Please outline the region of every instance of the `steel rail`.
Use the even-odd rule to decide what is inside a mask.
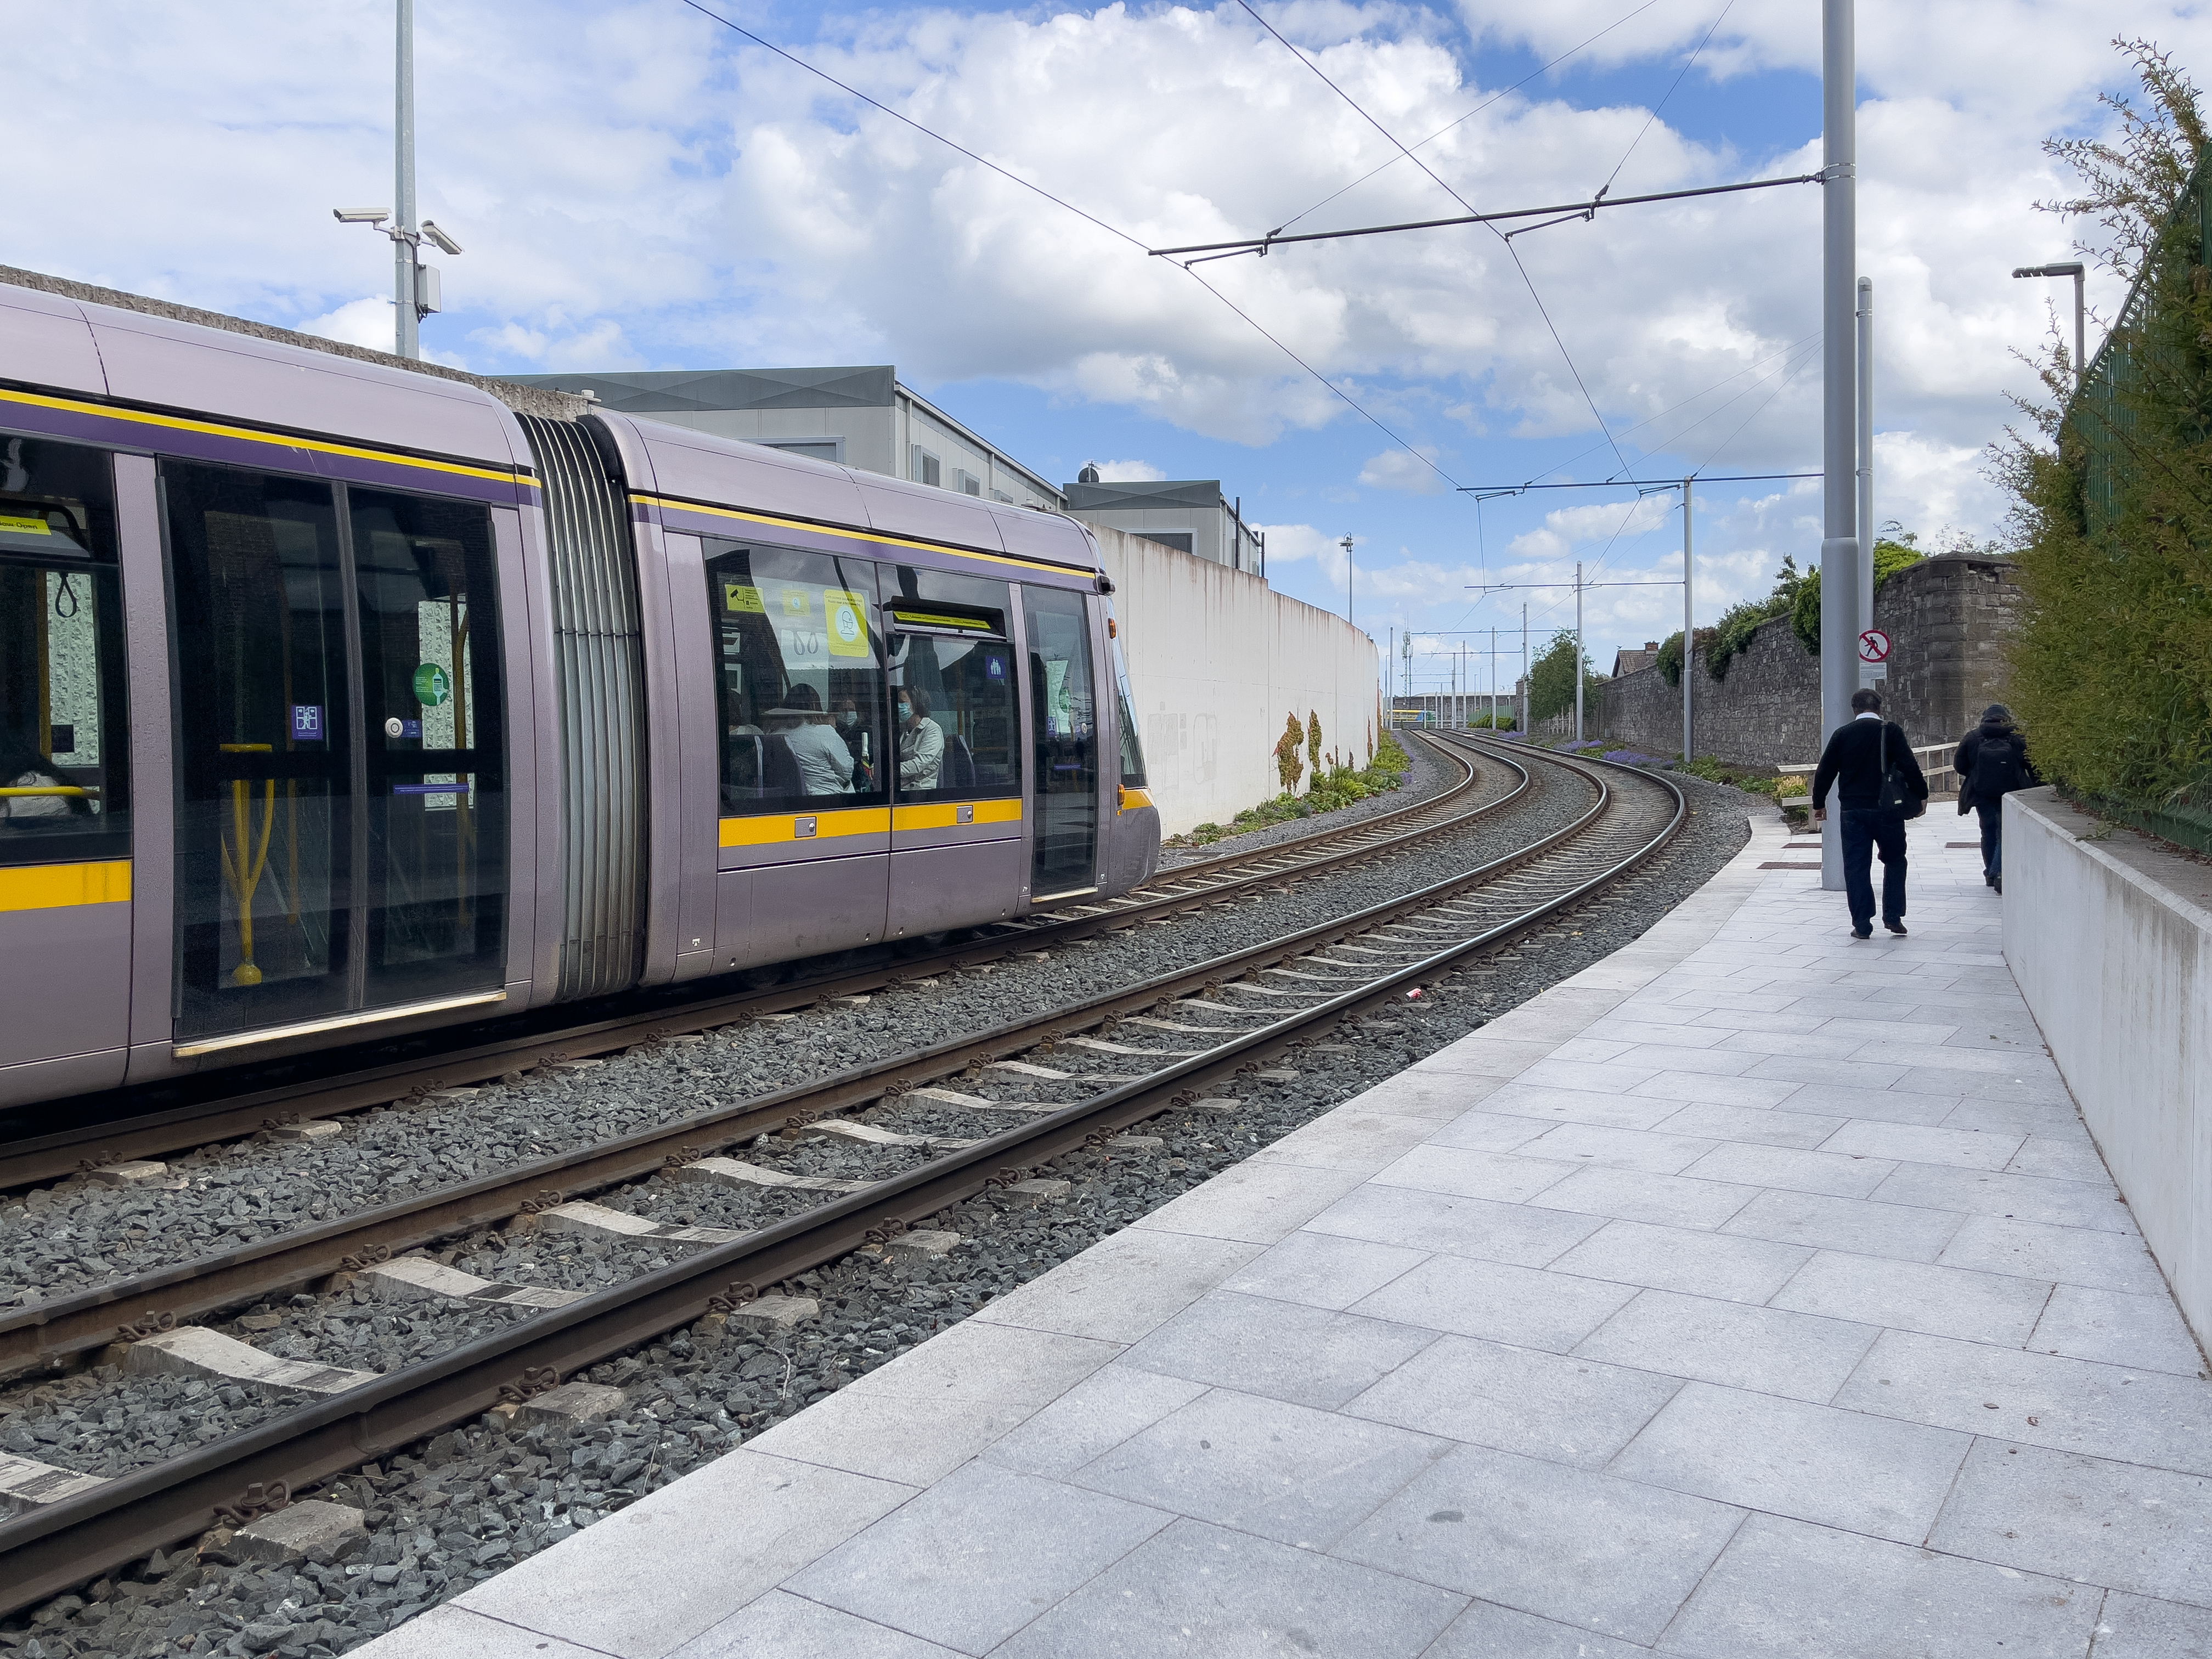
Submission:
[[[1376,831],[1448,806],[1476,787],[1480,777],[1471,765],[1466,775],[1441,793],[1352,824],[1326,828],[1268,848],[1231,853],[1158,874],[1133,892],[1073,914],[1044,915],[1009,925],[1006,933],[844,973],[760,990],[719,989],[705,997],[539,1031],[495,1036],[489,1042],[319,1079],[254,1091],[227,1100],[27,1138],[0,1148],[0,1191],[53,1181],[108,1163],[145,1158],[258,1132],[287,1121],[336,1115],[527,1069],[550,1060],[608,1053],[641,1042],[756,1015],[808,1006],[827,998],[866,994],[940,969],[1128,927],[1147,918],[1210,906],[1236,893],[1345,867],[1454,830],[1518,801],[1531,786],[1524,769],[1513,789],[1461,811],[1443,811],[1434,822],[1378,837]],[[1237,873],[1240,868],[1294,856],[1303,848],[1310,854],[1290,867]],[[1162,894],[1160,887],[1211,879],[1213,884],[1187,892]],[[1466,765],[1449,748],[1429,739],[1439,754]],[[1340,851],[1313,851],[1340,839]]]
[[[917,1085],[963,1071],[980,1058],[1032,1046],[1263,965],[1269,951],[1296,951],[1310,938],[1336,937],[1410,902],[1429,902],[1425,890],[1280,939],[1154,976],[1114,993],[1018,1020],[570,1152],[539,1158],[507,1172],[447,1187],[187,1261],[125,1277],[0,1316],[0,1378],[15,1376],[117,1340],[120,1325],[200,1316],[246,1299],[289,1291],[372,1259],[505,1219],[522,1206],[616,1184],[658,1170],[670,1162],[878,1099],[886,1093],[886,1079]],[[1459,885],[1484,882],[1549,846],[1553,836],[1447,880]],[[1574,833],[1603,806],[1603,797],[1560,834]]]
[[[734,1300],[860,1248],[1104,1135],[1196,1097],[1186,1091],[1247,1068],[1302,1039],[1310,1030],[1396,995],[1463,957],[1508,940],[1634,870],[1673,839],[1687,815],[1686,799],[1673,780],[1656,777],[1674,802],[1668,822],[1620,858],[1510,918],[1153,1073],[754,1232],[533,1318],[159,1466],[115,1480],[0,1527],[0,1613],[12,1612],[198,1531],[251,1483],[299,1490],[490,1407],[528,1372],[569,1373],[703,1316],[714,1297]],[[1599,800],[1571,825],[1484,868],[1523,863],[1572,842],[1610,810],[1614,794],[1595,769],[1609,763],[1547,757],[1598,782]],[[1387,916],[1431,906],[1471,885],[1471,872],[1297,936],[1300,939],[1370,929]],[[1287,939],[1225,959],[1243,962],[1290,945]]]

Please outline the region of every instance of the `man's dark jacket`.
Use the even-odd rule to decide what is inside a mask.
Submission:
[[[2040,781],[2027,757],[2026,741],[2009,721],[1985,717],[1975,730],[1966,736],[1955,754],[1954,765],[1960,782],[1959,811],[1962,816],[1979,804],[1995,804],[2007,793],[2035,786]]]
[[[1825,808],[1830,787],[1834,785],[1844,810],[1869,809],[1881,805],[1882,733],[1887,732],[1887,756],[1888,765],[1900,773],[1911,799],[1924,801],[1929,793],[1905,730],[1896,724],[1873,719],[1856,718],[1832,733],[1820,758],[1813,782],[1812,804],[1816,810]]]

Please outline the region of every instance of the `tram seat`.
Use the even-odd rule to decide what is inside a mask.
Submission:
[[[947,733],[940,770],[939,788],[969,791],[975,787],[976,775],[972,753],[965,739],[956,733]]]
[[[803,794],[804,786],[795,756],[782,736],[771,734],[734,734],[724,750],[729,763],[723,786],[724,810],[742,811],[765,799]]]

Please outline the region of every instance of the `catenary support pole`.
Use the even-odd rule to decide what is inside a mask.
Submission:
[[[1493,624],[1491,630],[1491,647],[1489,664],[1491,687],[1490,731],[1494,738],[1498,728],[1497,725],[1498,712],[1497,655],[1497,627]]]
[[[1584,711],[1583,659],[1583,563],[1577,561],[1575,578],[1576,617],[1573,670],[1576,744],[1579,745],[1583,740]]]
[[[1871,278],[1857,278],[1856,380],[1856,515],[1859,548],[1858,628],[1854,635],[1875,626],[1873,611],[1875,525],[1874,514],[1873,381],[1873,307]],[[1860,660],[1860,684],[1870,687],[1887,672],[1885,666]]]
[[[396,0],[395,128],[395,207],[392,238],[394,255],[395,354],[410,359],[419,356],[419,316],[416,307],[417,233],[415,167],[415,118],[412,64],[412,0]]]
[[[1686,477],[1683,482],[1684,629],[1680,665],[1682,715],[1682,759],[1686,765],[1693,757],[1692,675],[1694,648],[1692,580],[1693,577],[1692,479]]]
[[[1858,544],[1854,483],[1856,441],[1855,103],[1854,0],[1823,0],[1824,224],[1822,314],[1823,338],[1823,513],[1821,624],[1822,739],[1852,718],[1849,701],[1858,688]],[[1832,797],[1822,837],[1822,888],[1843,890],[1840,801]]]
[[[1528,605],[1524,602],[1522,607],[1522,618],[1521,634],[1522,642],[1518,729],[1525,740],[1529,732],[1530,663],[1528,624]]]

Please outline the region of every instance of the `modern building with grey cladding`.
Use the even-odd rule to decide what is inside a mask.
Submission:
[[[611,410],[1007,504],[1060,512],[1067,504],[1057,488],[900,383],[893,366],[874,366],[687,371],[605,371],[513,377],[520,382],[590,396]]]
[[[1116,528],[1235,569],[1264,574],[1264,537],[1243,521],[1239,505],[1224,497],[1219,480],[1101,482],[1094,468],[1086,466],[1078,481],[1061,487],[1069,514],[1089,523]]]

